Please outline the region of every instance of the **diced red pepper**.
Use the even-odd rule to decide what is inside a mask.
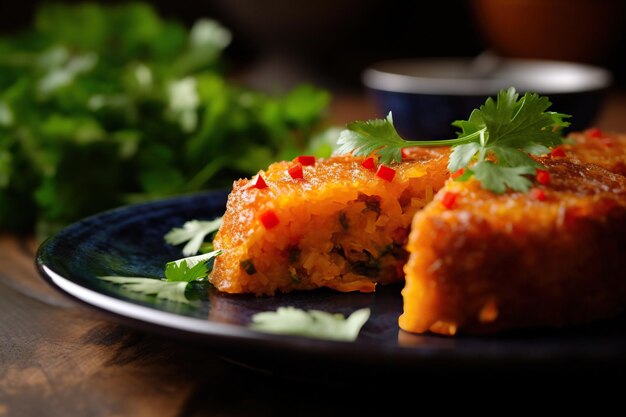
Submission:
[[[380,165],[376,173],[376,176],[387,181],[392,181],[395,175],[396,171],[393,169],[384,165]]]
[[[253,182],[252,187],[259,189],[263,189],[268,187],[265,181],[261,175],[259,174],[256,179],[254,183]]]
[[[288,169],[288,172],[290,176],[294,179],[302,179],[303,177],[303,172],[302,165],[300,164],[296,164]]]
[[[597,139],[599,142],[608,147],[612,147],[614,145],[614,141],[610,138],[606,136],[602,130],[598,128],[592,128],[587,131],[588,138],[589,137],[595,139]]]
[[[463,175],[464,174],[464,170],[465,169],[461,168],[460,169],[456,171],[457,172],[451,174],[450,177],[453,179],[455,179]]]
[[[404,148],[402,148],[401,151],[401,159],[404,160],[408,158],[409,158],[409,156],[408,151]]]
[[[596,127],[597,128],[592,128],[588,130],[587,135],[591,138],[599,138],[604,137],[602,130]]]
[[[373,157],[369,157],[363,161],[361,165],[365,168],[373,171],[375,168],[375,164],[374,159]]]
[[[536,180],[541,184],[545,185],[550,183],[550,174],[547,170],[537,169],[536,172]]]
[[[316,156],[299,156],[298,155],[297,160],[302,166],[311,166],[315,165],[316,160],[315,157]]]
[[[446,209],[452,209],[454,206],[456,202],[459,193],[447,191],[449,192],[445,192],[441,201],[441,202]]]
[[[261,222],[266,229],[271,229],[279,224],[279,219],[273,210],[270,209],[262,213],[259,218]]]
[[[537,200],[541,201],[545,201],[546,197],[544,190],[537,188],[532,188],[530,191],[530,193],[531,197]]]
[[[560,147],[555,147],[550,153],[550,155],[552,158],[565,157],[567,156],[564,150]]]

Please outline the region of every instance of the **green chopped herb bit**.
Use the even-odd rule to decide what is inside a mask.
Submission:
[[[306,311],[292,307],[280,307],[275,311],[257,313],[253,316],[250,328],[263,332],[302,336],[306,337],[342,341],[355,341],[362,327],[370,317],[370,309],[366,308],[355,311],[347,318],[341,314],[334,314],[317,310],[310,310]]]
[[[290,246],[288,250],[288,262],[289,264],[293,264],[297,262],[301,254],[301,249],[297,246]]]
[[[257,271],[252,261],[248,259],[240,262],[241,267],[248,275],[252,275],[256,273]]]
[[[347,217],[347,215],[345,211],[340,211],[339,216],[339,222],[342,227],[342,228],[344,231],[348,231],[349,229],[349,221]]]
[[[293,271],[290,275],[293,282],[297,284],[301,282],[302,281],[302,277],[300,277],[297,273],[293,273]]]
[[[452,124],[461,129],[456,139],[425,141],[408,141],[400,137],[394,127],[391,112],[386,118],[348,124],[347,129],[340,134],[337,153],[352,153],[357,156],[377,155],[380,163],[387,164],[402,161],[401,152],[403,148],[414,147],[452,146],[452,152],[449,159],[448,170],[453,173],[463,169],[465,173],[456,180],[465,181],[472,177],[476,178],[484,188],[495,193],[502,193],[509,189],[525,192],[529,190],[532,184],[527,176],[535,174],[537,168],[543,167],[528,155],[542,155],[549,152],[550,148],[563,143],[562,129],[570,125],[565,120],[569,115],[547,111],[551,104],[547,97],[542,97],[533,93],[527,93],[521,97],[512,86],[507,90],[500,91],[496,100],[488,98],[484,104],[472,112],[468,120],[457,120]]]

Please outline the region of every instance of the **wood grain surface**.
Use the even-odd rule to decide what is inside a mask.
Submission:
[[[460,396],[468,389],[453,389],[454,383],[444,371],[438,380],[420,380],[418,375],[409,383],[386,379],[379,374],[354,386],[336,385],[331,381],[304,382],[285,379],[271,372],[258,372],[228,363],[208,347],[133,329],[117,323],[108,316],[76,302],[52,288],[38,275],[34,263],[37,242],[30,238],[0,234],[0,416],[88,416],[92,417],[143,416],[161,417],[298,415],[307,416],[394,414],[391,407],[402,398],[414,405],[452,396]],[[333,104],[336,123],[344,123],[358,117],[370,117],[374,111],[370,104],[355,96]],[[626,96],[618,95],[611,98],[598,123],[602,128],[626,131]],[[486,377],[492,393],[501,381],[491,381]],[[401,394],[401,387],[410,393]]]
[[[298,415],[308,416],[339,415],[364,408],[365,404],[342,400],[369,389],[344,387],[339,392],[311,402],[311,391],[318,389],[317,384],[283,379],[270,373],[253,371],[226,362],[205,346],[144,332],[118,324],[104,315],[68,298],[51,287],[39,277],[33,262],[36,244],[32,239],[6,235],[0,238],[0,416],[172,416],[217,416]]]

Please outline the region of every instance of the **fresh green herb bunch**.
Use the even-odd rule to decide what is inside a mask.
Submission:
[[[48,226],[47,231],[95,212],[126,203],[230,185],[233,177],[250,175],[277,159],[289,159],[301,152],[309,137],[318,126],[329,100],[328,93],[303,85],[282,96],[275,97],[236,86],[222,75],[223,60],[221,54],[232,38],[230,32],[213,20],[201,19],[189,30],[180,24],[162,19],[147,4],[133,3],[108,7],[92,4],[66,6],[46,4],[38,10],[33,28],[17,36],[0,38],[0,230],[31,230],[35,224]]]
[[[521,97],[512,86],[507,90],[501,90],[495,100],[488,98],[484,104],[472,112],[468,120],[457,120],[452,124],[461,129],[457,138],[431,141],[423,140],[411,141],[401,138],[394,127],[391,113],[386,118],[352,123],[339,136],[337,153],[352,153],[358,156],[377,155],[380,163],[401,162],[401,149],[419,146],[451,146],[452,150],[447,169],[452,173],[462,173],[456,181],[465,181],[473,177],[479,181],[484,188],[498,194],[504,193],[508,189],[525,192],[529,190],[532,184],[527,176],[535,175],[537,168],[545,168],[528,155],[543,155],[563,142],[562,130],[570,124],[565,120],[571,116],[546,110],[552,105],[548,98],[534,93],[526,93]]]

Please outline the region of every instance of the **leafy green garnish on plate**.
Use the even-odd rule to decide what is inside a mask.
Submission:
[[[148,295],[153,295],[160,299],[183,303],[190,303],[189,299],[185,295],[186,290],[190,282],[206,280],[210,269],[209,262],[222,253],[220,249],[206,254],[180,259],[167,263],[164,271],[165,279],[142,277],[112,276],[100,276],[99,279],[116,284],[121,285],[123,289]]]
[[[222,216],[211,221],[191,220],[184,223],[182,227],[178,227],[174,228],[165,235],[164,238],[166,242],[172,245],[178,245],[187,242],[181,252],[186,256],[191,256],[197,254],[201,249],[206,237],[218,230],[222,223]]]
[[[353,341],[357,338],[361,328],[368,321],[370,314],[370,309],[366,308],[355,311],[347,318],[341,314],[334,314],[317,310],[303,310],[292,307],[280,307],[275,311],[262,312],[254,315],[249,327],[254,330],[271,333],[302,336],[314,338],[342,341]]]
[[[457,120],[452,124],[461,129],[456,139],[422,141],[411,141],[401,138],[394,127],[391,113],[384,119],[350,123],[339,136],[337,153],[351,153],[357,156],[377,155],[380,163],[386,164],[402,161],[402,148],[417,147],[452,146],[452,152],[449,159],[448,170],[454,174],[463,168],[463,174],[456,180],[463,181],[475,177],[485,189],[501,194],[508,189],[525,192],[533,185],[526,175],[534,175],[541,166],[528,155],[542,155],[549,152],[551,148],[564,142],[560,131],[570,124],[564,120],[570,115],[546,111],[552,105],[547,98],[534,93],[526,93],[520,98],[514,87],[498,92],[496,101],[489,97],[485,103],[472,112],[468,120]]]
[[[103,276],[99,279],[112,283],[121,285],[123,289],[134,292],[142,293],[146,295],[153,295],[157,298],[177,302],[185,303],[189,302],[185,294],[188,282],[177,281],[171,282],[155,278],[139,277],[111,276]]]

